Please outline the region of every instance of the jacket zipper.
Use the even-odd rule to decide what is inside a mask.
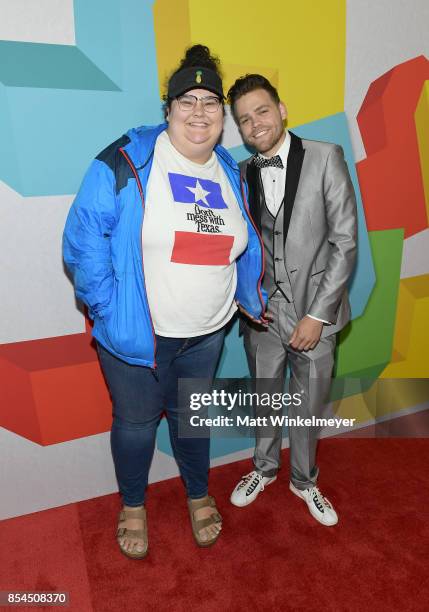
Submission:
[[[244,206],[245,206],[249,219],[252,225],[259,240],[261,249],[262,260],[261,273],[258,280],[257,285],[257,290],[261,304],[262,308],[261,318],[263,318],[264,313],[265,309],[265,304],[262,296],[261,289],[261,284],[265,271],[265,260],[264,247],[263,243],[262,238],[250,214],[250,210],[247,201],[244,188],[244,183],[242,178],[240,175],[240,184]]]
[[[153,368],[152,370],[156,379],[158,380],[157,374],[155,371],[157,367],[156,360],[156,339],[154,327],[152,318],[147,297],[147,293],[145,279],[144,269],[143,252],[142,253],[142,268],[144,288],[147,305],[150,319],[153,338],[154,350],[154,357]],[[137,184],[139,191],[142,203],[143,213],[145,209],[145,203],[143,191],[142,187],[141,182],[136,169],[132,161],[122,147],[119,150],[126,160],[132,171],[136,179]]]

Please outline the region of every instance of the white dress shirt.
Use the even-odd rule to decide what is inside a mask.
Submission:
[[[284,196],[286,177],[287,160],[289,152],[291,140],[291,137],[288,131],[286,131],[286,136],[280,148],[276,154],[280,156],[283,164],[283,168],[279,168],[271,166],[261,169],[261,177],[263,185],[266,204],[268,209],[274,217],[276,216],[282,202]],[[260,154],[260,157],[267,159],[266,157]]]
[[[283,164],[283,168],[271,166],[265,168],[261,168],[261,178],[263,186],[266,205],[271,214],[275,217],[283,201],[285,191],[286,177],[287,161],[290,148],[291,136],[286,129],[286,136],[279,150],[274,154],[280,156]],[[308,314],[309,317],[329,325],[329,322]],[[261,158],[269,159],[265,156],[259,154]]]

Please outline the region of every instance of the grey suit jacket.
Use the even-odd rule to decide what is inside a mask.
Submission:
[[[347,292],[347,284],[354,268],[357,251],[357,216],[355,195],[341,146],[333,144],[302,139],[291,133],[291,144],[287,164],[284,209],[285,262],[294,300],[295,308],[299,319],[309,314],[332,323],[323,327],[322,336],[326,336],[341,330],[350,319],[350,308]],[[249,189],[249,209],[256,226],[260,229],[260,212],[264,202],[259,171],[252,162],[253,156],[240,164],[243,177],[247,182]]]

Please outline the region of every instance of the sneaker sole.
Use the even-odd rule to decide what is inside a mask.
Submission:
[[[289,486],[290,491],[293,493],[303,501],[305,502],[307,506],[312,517],[324,526],[335,526],[338,522],[338,517],[337,520],[333,523],[326,523],[321,521],[319,517],[315,514],[311,505],[307,503],[306,499],[301,495],[300,491],[296,488],[294,486],[291,482]]]
[[[231,494],[230,500],[231,504],[237,507],[245,507],[256,501],[257,497],[261,492],[260,490],[259,492],[253,500],[249,502],[243,503],[236,503],[236,502],[232,500],[232,496]],[[277,476],[274,476],[269,482],[264,485],[264,488],[272,484],[277,480]]]

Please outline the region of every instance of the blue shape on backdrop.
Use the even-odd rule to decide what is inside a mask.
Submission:
[[[124,41],[122,35],[122,22],[128,28],[130,24],[130,20],[124,23],[120,5],[126,4],[130,11],[136,11],[138,0],[129,0],[125,3],[118,0],[90,0],[74,0],[74,14],[76,46],[96,65],[108,75],[118,85],[120,89],[124,89],[124,76],[126,69],[123,61],[129,62],[134,68],[135,64],[133,58],[128,58],[123,52]],[[136,24],[132,24],[133,29],[129,32],[129,36],[135,36]],[[154,2],[143,2],[138,3],[140,5],[145,3],[150,5]],[[95,23],[97,28],[95,36],[94,27]],[[134,13],[139,17],[140,13]]]
[[[86,65],[91,65],[122,91],[89,90],[30,87],[33,82],[32,66],[30,61],[19,70],[26,72],[28,86],[16,87],[0,86],[0,179],[24,196],[66,194],[76,193],[90,161],[111,142],[117,139],[131,127],[143,124],[156,124],[164,121],[159,96],[155,38],[151,0],[129,0],[126,4],[114,0],[92,1],[74,0],[77,50],[87,58]],[[63,50],[58,50],[55,60],[50,59],[45,71],[61,70]],[[71,62],[69,76],[71,84],[79,81],[79,62]],[[25,45],[30,43],[14,43]]]
[[[68,45],[32,43],[9,41],[0,41],[0,80],[5,86],[41,88],[119,91],[119,87],[84,54],[77,46]]]
[[[253,449],[255,445],[255,440],[251,437],[243,437],[239,438],[211,438],[210,453],[211,458],[216,458],[251,448]],[[249,472],[252,468],[250,462],[249,464]]]
[[[250,375],[242,339],[239,336],[239,329],[238,320],[235,319],[226,336],[223,350],[216,373],[216,378],[240,378],[249,377]]]

